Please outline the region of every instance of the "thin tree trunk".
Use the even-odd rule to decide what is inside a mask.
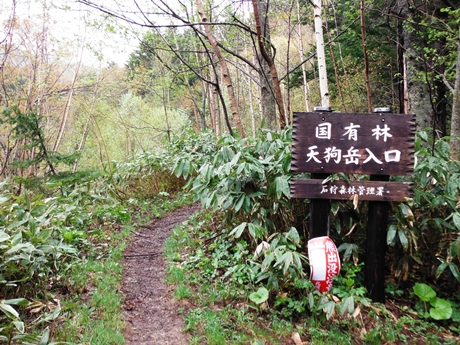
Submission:
[[[167,128],[168,143],[171,143],[171,130],[169,120],[167,105],[169,101],[169,88],[163,88],[163,105],[165,116],[166,129]]]
[[[453,93],[453,104],[452,108],[451,129],[450,154],[451,160],[459,160],[460,156],[460,26],[459,28],[459,39],[457,43],[457,54],[456,75]]]
[[[301,62],[304,58],[304,50],[302,32],[302,28],[300,12],[300,0],[297,0],[297,13],[298,27],[299,45],[299,49],[300,60]],[[303,87],[304,93],[305,109],[308,113],[310,111],[309,100],[309,87],[308,83],[306,70],[305,63],[301,65],[303,81],[304,86]]]
[[[221,51],[213,34],[203,7],[201,0],[196,0],[197,9],[203,23],[205,23],[204,27],[208,40],[212,47],[217,58],[218,58],[221,69],[223,80],[227,88],[228,97],[229,97],[230,108],[232,112],[232,118],[235,126],[241,137],[245,137],[245,134],[240,115],[238,109],[232,81],[230,73],[225,59],[221,52]]]
[[[348,89],[348,94],[347,94],[350,99],[351,107],[351,111],[356,113],[356,109],[355,102],[350,81],[347,70],[345,67],[345,65],[340,42],[339,44],[338,42],[337,45],[338,50],[343,73],[345,81],[346,89],[347,91]],[[335,29],[340,32],[339,27],[339,26],[337,22],[336,10],[334,6],[334,3],[331,3],[334,13],[334,17]]]
[[[200,81],[203,92],[202,91],[202,96],[203,106],[201,110],[198,103],[195,99],[193,93],[193,88],[190,83],[189,78],[185,77],[184,76],[184,80],[186,84],[189,94],[194,106],[195,121],[198,127],[198,131],[203,131],[207,128],[205,115],[204,111],[206,108],[205,85],[204,80],[200,78]],[[195,53],[195,57],[198,64],[200,60],[201,60],[196,46],[196,42],[197,41],[193,40],[193,44]],[[176,35],[175,37],[176,51],[180,51]]]
[[[336,61],[334,49],[332,44],[329,45],[330,52],[335,74],[335,77],[337,88],[342,105],[342,110],[343,112],[347,112],[347,108],[345,103],[343,94],[342,89],[342,87],[338,71],[337,61]],[[325,24],[326,22],[326,33],[329,41],[333,41],[332,40],[329,29],[328,22],[328,17],[327,8],[325,8],[326,19]]]
[[[322,25],[322,7],[321,0],[314,0],[314,19],[315,27],[316,43],[317,53],[318,67],[320,90],[321,102],[321,106],[326,108],[330,107],[330,101],[328,85],[326,65],[325,57],[323,32]]]
[[[259,49],[262,56],[269,66],[271,75],[273,80],[275,97],[277,102],[279,114],[278,119],[278,124],[280,129],[284,129],[286,125],[285,117],[284,104],[281,91],[280,84],[277,72],[276,67],[272,58],[268,53],[265,47],[266,47],[265,37],[262,33],[262,29],[258,7],[259,0],[252,0],[253,7],[254,11],[254,16],[256,24],[256,29]]]
[[[292,13],[294,2],[294,0],[291,0],[290,2],[288,18],[288,37],[286,55],[286,70],[289,71],[290,69],[290,52],[291,36],[291,32],[295,29],[291,28],[291,21]],[[286,102],[285,121],[288,125],[290,122],[290,116],[291,112],[290,105],[290,75],[291,74],[287,73],[286,80]]]
[[[261,52],[254,45],[254,56],[260,67],[259,72],[260,93],[259,112],[261,120],[264,124],[264,128],[269,129],[278,129],[277,118],[277,104],[274,92],[274,86],[273,79],[271,76],[270,68],[266,60],[261,56]],[[270,32],[266,14],[268,10],[268,6],[267,1],[259,1],[259,12],[265,14],[260,16],[260,24],[266,41],[270,41]],[[252,3],[247,3],[252,7],[253,7]],[[251,8],[248,9],[250,12]]]
[[[16,16],[16,10],[17,0],[12,0],[12,9],[9,17],[6,22],[6,26],[4,28],[5,37],[0,43],[0,47],[2,47],[2,51],[0,65],[0,77],[1,83],[2,93],[0,93],[0,106],[4,106],[7,107],[9,103],[9,99],[8,90],[5,80],[5,70],[4,68],[10,52],[13,47],[13,38]],[[6,153],[5,157],[10,157],[10,152]],[[3,174],[4,168],[2,171],[2,176]]]
[[[361,26],[362,42],[364,58],[364,63],[365,69],[364,71],[366,87],[367,94],[368,112],[371,113],[372,111],[372,98],[371,93],[370,78],[369,73],[370,73],[368,56],[367,49],[366,29],[365,26],[365,7],[364,0],[361,0],[360,12],[361,20]]]
[[[71,103],[76,82],[78,75],[82,60],[83,51],[84,49],[82,45],[81,49],[79,59],[76,66],[73,77],[69,92],[69,94],[66,102],[64,112],[61,121],[58,133],[58,135],[54,144],[53,151],[57,151],[61,141],[65,128],[70,110],[70,107]]]
[[[101,72],[102,67],[100,65],[98,73],[97,78],[93,92],[92,98],[88,114],[83,132],[82,137],[77,148],[77,152],[82,152],[85,146],[87,137],[89,133],[89,127],[95,103],[96,103],[97,98],[97,94],[100,84],[102,70]],[[78,157],[74,164],[73,168],[73,172],[77,171],[79,162],[79,158]]]

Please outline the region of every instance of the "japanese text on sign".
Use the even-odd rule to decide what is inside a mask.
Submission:
[[[333,184],[323,184],[322,187],[321,194],[331,194],[352,195],[356,195],[356,194],[360,196],[365,195],[371,195],[382,196],[385,194],[391,193],[383,186],[379,186],[375,187],[376,186],[367,187],[363,185],[357,186],[350,185],[350,186],[341,185]]]
[[[359,164],[361,159],[363,165],[371,161],[371,160],[378,164],[383,164],[382,160],[377,158],[375,154],[368,148],[364,148],[368,155],[363,161],[361,157],[364,156],[358,152],[360,151],[353,146],[349,147],[343,155],[342,153],[342,149],[338,149],[336,146],[326,147],[321,158],[317,145],[313,145],[308,147],[307,159],[306,162],[313,160],[318,163],[322,163],[322,159],[328,163],[332,161],[338,164],[343,158],[346,164]],[[316,128],[316,139],[331,139],[331,131],[332,125],[328,122],[320,123]],[[372,131],[372,136],[375,136],[375,140],[379,140],[382,139],[385,143],[389,137],[393,137],[390,133],[390,128],[386,123],[382,129],[378,124]],[[343,135],[345,137],[350,141],[358,141],[358,130],[361,126],[350,123],[350,125],[345,127],[345,131]],[[384,151],[382,159],[386,162],[400,162],[401,151],[396,149]]]
[[[415,117],[411,115],[382,114],[294,113],[293,130],[292,163],[292,170],[299,172],[317,172],[332,173],[337,172],[352,173],[398,175],[406,175],[412,173],[414,161],[413,141],[415,132]]]

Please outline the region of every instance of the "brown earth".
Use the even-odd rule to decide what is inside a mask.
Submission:
[[[169,214],[149,225],[140,227],[134,231],[134,235],[124,254],[124,275],[121,290],[125,297],[123,318],[126,324],[125,333],[126,345],[165,345],[172,344],[177,345],[188,344],[188,336],[183,332],[184,322],[182,315],[178,313],[179,303],[173,297],[173,287],[165,282],[166,265],[163,254],[164,243],[172,228],[180,224],[200,208],[196,205],[184,207]]]

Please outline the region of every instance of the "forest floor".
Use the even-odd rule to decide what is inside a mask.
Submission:
[[[178,307],[185,307],[173,298],[173,287],[165,282],[166,268],[167,266],[163,256],[164,244],[172,229],[200,209],[198,204],[181,208],[158,219],[149,225],[145,225],[135,230],[131,241],[124,253],[124,275],[121,289],[124,296],[124,319],[126,326],[124,334],[127,345],[154,345],[158,344],[165,345],[171,344],[178,345],[188,345],[188,336],[182,331],[184,327],[183,316],[178,313]]]

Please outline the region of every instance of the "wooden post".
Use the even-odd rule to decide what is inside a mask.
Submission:
[[[386,239],[388,220],[389,203],[385,201],[369,201],[367,233],[366,237],[365,272],[365,282],[370,298],[375,302],[385,302],[385,297],[384,293],[385,287],[385,257],[387,246]],[[389,181],[389,175],[370,175],[370,181]]]
[[[310,199],[310,239],[312,238],[324,236],[329,236],[329,232],[330,226],[329,222],[330,206],[330,200],[324,199]],[[314,107],[314,112],[323,113],[329,113],[333,110],[328,106],[328,101],[326,106]],[[311,178],[323,180],[327,178],[330,174],[322,173],[311,173]]]
[[[388,220],[389,203],[382,201],[369,201],[368,208],[368,219],[366,239],[365,270],[365,282],[370,298],[375,302],[385,303],[385,257],[387,246],[386,239]],[[389,181],[389,175],[370,175],[370,181]],[[376,108],[373,113],[391,113],[390,108]]]
[[[328,236],[329,234],[329,225],[330,203],[330,199],[310,199],[310,239],[315,237]],[[323,180],[327,178],[329,174],[312,173],[311,176],[312,179],[319,179]]]

